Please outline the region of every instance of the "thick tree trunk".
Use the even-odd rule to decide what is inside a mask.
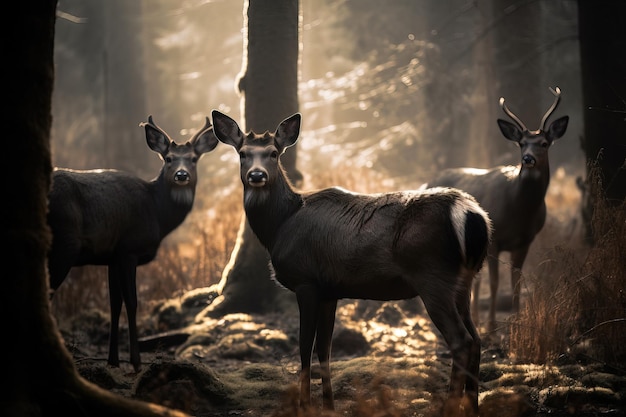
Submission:
[[[47,197],[51,182],[52,167],[50,149],[52,87],[54,79],[54,64],[53,59],[56,0],[29,0],[14,4],[12,16],[3,26],[7,31],[0,42],[4,59],[12,64],[5,67],[4,97],[10,104],[5,112],[10,123],[6,123],[14,157],[6,158],[8,172],[19,172],[20,176],[4,183],[14,203],[7,206],[2,231],[8,270],[3,275],[3,289],[0,293],[0,314],[8,319],[2,333],[16,336],[11,341],[2,344],[2,356],[5,360],[2,377],[5,382],[0,401],[0,415],[10,417],[63,415],[68,416],[184,416],[184,414],[155,405],[128,399],[111,393],[88,382],[78,375],[71,356],[65,347],[51,314],[48,296],[47,254],[51,241],[51,234],[47,224]]]
[[[244,3],[244,53],[243,66],[239,81],[243,119],[242,130],[260,132],[273,131],[283,119],[298,111],[299,25],[299,2],[295,0],[256,0]],[[221,284],[222,293],[206,313],[214,317],[233,312],[261,312],[281,310],[296,307],[293,295],[279,286],[270,276],[269,257],[266,250],[258,241],[245,219],[242,219],[237,243],[231,255],[231,260],[223,272]],[[292,147],[280,159],[290,178],[296,185],[302,177],[296,168],[296,147]]]
[[[596,198],[607,198],[609,205],[619,205],[626,197],[626,56],[624,52],[626,48],[626,2],[607,0],[579,0],[579,35],[582,76],[584,133],[581,143],[587,162],[587,179],[581,187],[583,192],[582,215],[586,230],[586,237],[589,242],[593,241],[592,221]]]

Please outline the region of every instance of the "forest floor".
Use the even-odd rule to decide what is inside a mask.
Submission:
[[[313,367],[312,395],[316,411],[298,415],[296,386],[300,364],[298,350],[298,314],[266,315],[231,314],[215,320],[204,316],[201,311],[213,297],[208,289],[198,289],[161,305],[157,319],[139,324],[139,329],[154,331],[165,322],[189,323],[184,328],[142,338],[142,371],[136,374],[127,361],[118,368],[106,366],[108,329],[107,316],[99,312],[87,312],[61,327],[68,348],[74,356],[78,370],[86,379],[123,396],[138,398],[180,409],[194,416],[369,416],[439,416],[447,390],[451,366],[450,353],[418,301],[386,302],[341,300],[338,307],[331,365],[336,412],[321,414],[321,381],[317,366]],[[553,364],[517,363],[506,351],[507,313],[500,311],[497,317],[502,326],[493,335],[484,335],[480,374],[480,413],[481,417],[546,416],[626,416],[626,373],[599,363],[582,360],[585,356],[565,355]],[[120,347],[120,358],[128,358],[127,343]]]
[[[321,413],[321,379],[314,355],[312,398],[315,407],[304,414],[297,409],[297,384],[300,365],[298,346],[298,316],[294,298],[293,311],[281,314],[233,314],[213,319],[203,312],[213,303],[216,294],[209,288],[198,288],[173,298],[156,302],[143,301],[142,310],[148,313],[137,323],[141,333],[142,371],[136,374],[128,361],[128,330],[122,326],[119,369],[106,365],[109,313],[98,310],[81,311],[70,319],[60,320],[59,327],[81,375],[103,388],[127,397],[137,398],[177,408],[197,417],[270,417],[357,416],[361,417],[440,416],[442,404],[446,397],[451,368],[450,353],[418,300],[387,302],[340,300],[338,305],[331,363],[331,370],[336,411]],[[548,362],[536,363],[516,358],[509,347],[510,299],[511,290],[507,272],[500,281],[497,320],[500,327],[491,335],[480,329],[483,344],[480,371],[480,416],[485,417],[567,416],[588,417],[626,415],[626,366],[609,366],[586,353],[584,343],[571,347]],[[541,265],[549,248],[573,243],[577,222],[572,222],[578,204],[574,180],[567,175],[555,175],[547,200],[552,218],[539,236],[523,270],[529,278],[535,265]],[[484,282],[481,289],[481,324],[485,321],[489,286]],[[530,340],[540,340],[546,335],[530,330]],[[523,288],[522,305],[528,300],[529,288]]]

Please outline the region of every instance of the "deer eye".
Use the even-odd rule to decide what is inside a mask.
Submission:
[[[196,163],[198,161],[198,157],[194,156],[195,157],[192,157],[191,161],[193,162],[191,163]]]
[[[543,141],[545,142],[542,142],[540,146],[543,148],[547,148],[549,147],[549,143],[547,141]]]
[[[275,150],[271,152],[270,156],[272,160],[276,160],[278,157],[278,152]]]
[[[172,158],[168,156],[168,157],[165,158],[165,162],[167,163],[171,163],[172,162]]]
[[[243,152],[239,152],[239,154],[240,160],[244,160],[246,157],[245,153]]]

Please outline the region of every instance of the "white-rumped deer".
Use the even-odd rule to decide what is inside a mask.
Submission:
[[[544,225],[546,217],[545,195],[550,181],[550,174],[548,150],[555,140],[563,136],[568,124],[569,116],[562,116],[546,127],[547,120],[557,107],[560,101],[561,90],[557,87],[552,92],[555,97],[553,102],[542,118],[538,130],[529,130],[519,118],[506,107],[504,98],[500,98],[500,107],[516,124],[500,119],[496,121],[505,138],[518,144],[521,152],[521,163],[516,166],[499,166],[488,169],[464,168],[452,168],[441,171],[438,175],[426,184],[427,187],[440,186],[456,187],[470,193],[488,213],[493,222],[494,232],[487,259],[491,294],[488,321],[488,332],[496,329],[496,299],[499,282],[499,254],[504,251],[510,252],[512,299],[512,313],[519,313],[521,270],[532,242]],[[480,279],[474,285],[472,312],[474,321],[478,323]]]
[[[330,374],[331,345],[337,301],[344,298],[386,300],[408,299],[420,295],[433,322],[441,332],[452,354],[449,400],[445,406],[458,414],[460,401],[465,397],[472,414],[478,412],[478,377],[481,343],[470,313],[471,284],[485,258],[491,234],[491,224],[487,214],[469,194],[448,187],[422,191],[404,191],[366,195],[335,188],[303,193],[296,191],[288,179],[279,161],[280,155],[298,140],[302,115],[297,113],[281,122],[274,133],[243,133],[232,118],[214,109],[212,113],[215,134],[221,142],[233,146],[239,154],[244,208],[250,226],[269,253],[274,277],[280,284],[295,293],[300,313],[299,347],[301,362],[300,387],[300,405],[305,408],[311,404],[310,384],[312,352],[315,343],[321,368],[323,406],[328,409],[334,408]]]
[[[144,127],[148,146],[162,158],[163,165],[157,177],[149,182],[128,173],[115,170],[95,170],[81,171],[56,168],[53,173],[49,202],[48,221],[53,237],[48,263],[51,289],[56,290],[62,283],[73,266],[94,265],[108,265],[108,274],[111,321],[110,326],[108,362],[111,366],[119,366],[118,340],[120,312],[124,301],[128,320],[130,351],[130,362],[137,372],[141,367],[136,320],[137,301],[136,282],[136,267],[153,261],[162,240],[183,222],[193,206],[197,181],[197,163],[202,154],[212,151],[218,143],[208,117],[203,128],[184,144],[180,145],[173,141],[168,134],[155,124],[150,116],[147,123],[139,124]]]

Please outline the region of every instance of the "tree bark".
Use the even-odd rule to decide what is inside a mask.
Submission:
[[[496,90],[498,97],[490,105],[497,106],[499,97],[504,97],[509,108],[532,130],[539,128],[540,121],[544,110],[540,103],[551,102],[552,98],[549,94],[547,86],[541,84],[541,60],[537,59],[539,49],[540,37],[534,33],[540,20],[540,9],[538,4],[533,2],[521,2],[517,0],[493,0],[493,33],[491,37],[495,43],[494,53]],[[492,137],[491,154],[496,164],[509,163],[517,163],[518,156],[511,151],[510,142],[501,138],[500,132],[496,128],[496,136]],[[506,118],[500,109],[499,117]],[[488,123],[493,123],[492,127],[497,125],[493,119]],[[511,155],[515,155],[515,159],[511,160]]]
[[[244,2],[244,58],[238,84],[241,97],[242,130],[255,132],[274,131],[282,120],[298,111],[299,25],[299,2],[295,0],[257,0]],[[222,279],[218,286],[222,293],[204,314],[218,316],[234,312],[259,313],[295,308],[295,300],[290,292],[279,286],[270,275],[269,256],[252,231],[244,216],[242,220],[236,245],[231,255],[231,260],[223,272]],[[296,168],[297,151],[295,146],[281,156],[281,162],[291,180],[296,184],[300,183],[301,175]]]
[[[50,145],[52,91],[54,80],[54,39],[56,0],[27,0],[15,4],[11,17],[3,26],[7,31],[0,42],[4,59],[12,64],[5,66],[4,97],[10,104],[5,111],[13,155],[6,159],[8,172],[21,174],[4,183],[14,203],[7,206],[2,229],[8,270],[3,276],[4,289],[0,293],[0,314],[8,319],[2,332],[17,336],[9,343],[2,343],[2,356],[5,360],[2,377],[5,382],[0,399],[0,415],[10,417],[63,415],[68,416],[184,416],[185,414],[159,406],[125,398],[102,389],[80,377],[51,315],[48,295],[47,254],[51,241],[51,234],[47,224],[47,196],[50,188],[52,167]]]
[[[579,20],[579,36],[582,72],[584,131],[582,145],[588,164],[588,180],[591,169],[596,164],[600,175],[600,189],[612,206],[621,203],[626,197],[626,53],[626,2],[610,0],[578,0]],[[590,210],[593,205],[593,196],[589,196],[588,205],[585,209]]]

